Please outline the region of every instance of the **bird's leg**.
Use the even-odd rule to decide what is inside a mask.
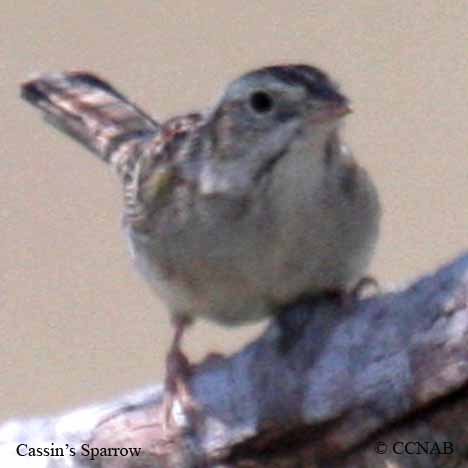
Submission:
[[[189,325],[191,324],[192,320],[185,317],[177,316],[173,319],[173,323],[175,330],[173,340],[166,358],[165,396],[164,397],[164,422],[166,429],[170,426],[174,404],[178,398],[186,416],[190,416],[196,411],[196,405],[194,404],[188,384],[188,380],[192,372],[192,367],[181,348],[181,343],[183,335]]]

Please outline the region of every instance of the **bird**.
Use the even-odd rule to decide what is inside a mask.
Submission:
[[[226,326],[234,326],[276,316],[283,307],[306,295],[315,296],[337,291],[350,292],[366,273],[378,239],[381,211],[377,189],[365,168],[359,165],[341,135],[344,120],[352,111],[350,101],[328,74],[315,66],[294,63],[266,66],[249,71],[229,82],[221,96],[204,112],[194,112],[160,121],[147,114],[107,82],[92,73],[84,71],[48,73],[31,78],[20,86],[22,98],[41,110],[47,121],[82,144],[115,170],[123,186],[123,207],[122,226],[128,240],[130,254],[137,269],[167,306],[175,331],[166,362],[166,386],[170,394],[187,393],[186,378],[188,361],[181,349],[182,334],[195,319],[207,319]]]

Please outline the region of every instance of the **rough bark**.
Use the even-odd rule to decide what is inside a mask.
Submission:
[[[408,287],[361,300],[344,303],[336,300],[305,301],[292,307],[280,321],[272,322],[264,334],[237,354],[224,358],[212,358],[198,366],[189,381],[196,408],[190,417],[177,410],[172,425],[163,431],[162,386],[149,388],[110,403],[77,410],[59,417],[6,423],[0,430],[0,460],[2,466],[135,468],[150,467],[373,467],[468,467],[468,255],[464,255],[433,274],[422,278]],[[95,448],[142,448],[138,456],[123,455],[90,457],[82,455],[84,442]],[[64,456],[22,457],[16,453],[18,444],[27,444],[28,448],[51,447],[65,447]],[[70,447],[76,448],[76,456],[70,456]]]

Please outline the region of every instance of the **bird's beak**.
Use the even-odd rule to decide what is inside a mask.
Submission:
[[[338,119],[353,112],[350,102],[346,98],[342,98],[344,99],[329,101],[319,108],[314,110],[310,117],[310,122],[315,123],[324,123]]]

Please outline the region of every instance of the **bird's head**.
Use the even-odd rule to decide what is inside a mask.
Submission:
[[[245,74],[229,84],[224,94],[210,115],[206,129],[211,143],[211,164],[206,165],[205,184],[207,191],[223,191],[232,186],[234,191],[252,184],[273,171],[277,162],[298,152],[307,153],[310,149],[310,158],[314,157],[312,149],[315,145],[325,144],[329,136],[336,130],[342,117],[351,111],[348,99],[339,91],[337,86],[325,73],[314,67],[305,65],[287,65],[266,67]]]

